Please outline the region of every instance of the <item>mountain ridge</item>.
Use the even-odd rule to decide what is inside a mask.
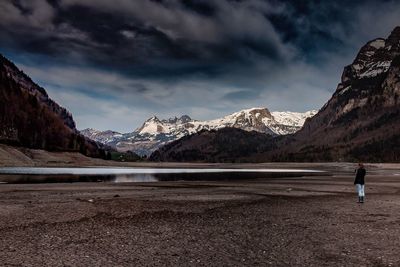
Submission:
[[[166,119],[160,119],[156,116],[152,116],[133,132],[124,134],[108,130],[103,132],[93,129],[85,129],[80,132],[87,137],[111,146],[122,151],[126,151],[130,150],[141,155],[149,155],[155,150],[168,143],[179,139],[185,136],[197,133],[203,130],[216,130],[224,128],[236,128],[248,131],[255,131],[261,133],[272,135],[280,135],[289,134],[299,130],[306,119],[314,115],[317,112],[314,110],[302,113],[298,112],[271,112],[266,108],[250,108],[233,113],[217,119],[202,121],[192,119],[187,115]],[[109,134],[114,132],[114,136]]]

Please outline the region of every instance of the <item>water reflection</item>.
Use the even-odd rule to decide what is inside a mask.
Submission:
[[[313,170],[285,169],[190,169],[132,168],[0,168],[0,182],[13,183],[43,183],[66,182],[113,182],[117,183],[138,182],[175,181],[213,181],[242,180],[266,178],[293,177],[299,177],[307,175],[320,175],[324,172]]]
[[[55,174],[59,175],[63,174],[84,175],[107,175],[130,174],[160,174],[165,173],[169,174],[186,173],[222,173],[227,172],[244,173],[248,172],[273,173],[283,173],[281,172],[290,173],[320,173],[324,172],[319,170],[299,169],[273,169],[275,168],[267,169],[265,168],[261,169],[254,169],[244,168],[240,169],[224,168],[121,168],[97,167],[67,168],[55,168],[51,167],[47,168],[43,167],[4,167],[0,169],[0,174],[31,174],[38,175],[42,174],[46,175]]]
[[[115,175],[115,176],[112,181],[116,183],[138,182],[155,182],[160,181],[152,174],[134,174],[132,175]]]

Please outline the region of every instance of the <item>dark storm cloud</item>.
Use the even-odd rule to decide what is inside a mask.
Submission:
[[[360,26],[354,23],[354,17],[362,7],[368,5],[368,1],[266,1],[259,0],[235,1],[222,0],[218,1],[205,0],[189,1],[168,0],[160,1],[140,0],[136,1],[120,0],[111,1],[105,0],[62,0],[56,1],[36,0],[30,1],[17,0],[0,3],[2,45],[12,44],[29,52],[48,54],[61,57],[64,52],[92,63],[101,63],[108,67],[131,66],[130,70],[133,74],[136,68],[144,67],[139,75],[154,73],[158,77],[165,71],[167,75],[190,73],[207,72],[214,68],[218,71],[235,67],[241,68],[245,64],[253,64],[261,60],[278,64],[290,62],[293,58],[319,54],[319,50],[337,50],[348,43],[346,38]]]
[[[153,74],[160,77],[165,70],[167,75],[175,74],[217,72],[231,64],[240,65],[244,63],[250,64],[260,56],[265,60],[280,62],[286,59],[289,49],[280,40],[278,35],[264,14],[270,6],[260,1],[236,2],[221,1],[217,4],[212,1],[150,1],[146,0],[132,1],[119,0],[115,1],[79,1],[67,0],[50,3],[44,0],[35,0],[30,3],[26,1],[17,1],[3,4],[3,11],[13,10],[15,17],[3,21],[2,34],[3,40],[9,40],[21,48],[30,52],[48,54],[59,56],[66,53],[90,62],[99,63],[117,68],[130,66],[131,75],[135,73],[135,68],[144,67],[138,74]],[[29,23],[37,18],[42,18],[40,23]]]
[[[165,77],[197,73],[208,74],[216,74],[251,65],[261,60],[267,63],[280,64],[288,62],[297,51],[290,42],[284,43],[285,34],[288,41],[298,41],[287,34],[299,24],[291,19],[297,8],[285,3],[272,3],[265,1],[154,1],[143,0],[135,1],[118,0],[114,1],[101,0],[87,1],[64,0],[48,2],[44,0],[12,1],[2,4],[3,17],[2,30],[2,42],[33,53],[41,53],[74,61],[79,60],[108,67],[123,69],[131,75]],[[290,25],[278,33],[274,28],[284,24]],[[308,45],[303,40],[300,44]]]
[[[399,25],[400,3],[396,1],[367,1],[269,0],[102,0],[0,0],[0,50],[27,69],[34,78],[45,84],[59,100],[79,116],[84,113],[71,102],[84,96],[113,100],[115,106],[107,108],[107,113],[123,105],[129,110],[138,109],[143,114],[161,113],[173,115],[177,112],[186,113],[199,118],[214,117],[249,106],[267,106],[273,109],[296,109],[300,111],[321,106],[329,96],[337,83],[343,66],[350,63],[361,45],[373,38],[386,36],[394,26]],[[144,118],[139,118],[131,123],[136,124]]]

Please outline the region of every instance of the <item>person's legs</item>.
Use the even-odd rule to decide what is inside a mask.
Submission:
[[[363,203],[364,202],[365,194],[365,185],[360,185],[361,202]]]
[[[356,188],[358,195],[358,201],[360,204],[361,200],[361,185],[360,184],[356,184]]]

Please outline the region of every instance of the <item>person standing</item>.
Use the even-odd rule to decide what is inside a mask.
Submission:
[[[356,184],[356,189],[358,193],[358,203],[364,203],[365,197],[365,189],[364,191],[365,185],[365,179],[366,171],[362,162],[358,164],[358,168],[356,171],[356,176],[354,182],[355,186]]]

